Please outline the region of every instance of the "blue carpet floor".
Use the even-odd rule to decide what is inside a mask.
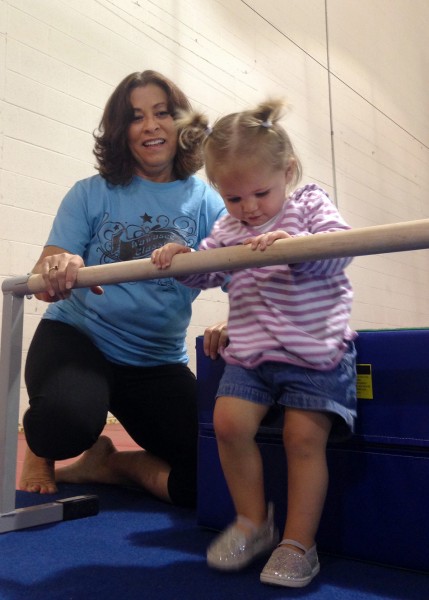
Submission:
[[[259,573],[265,561],[260,561],[243,572],[231,575],[209,570],[205,563],[205,550],[215,533],[196,527],[194,511],[168,506],[134,490],[125,490],[104,486],[62,486],[59,495],[42,497],[17,491],[17,508],[84,494],[96,494],[99,498],[101,512],[96,516],[0,534],[0,600],[26,599],[31,600],[168,600],[271,600],[303,598],[311,600],[429,600],[429,575],[362,563],[325,555],[321,556],[321,574],[306,588],[299,590],[267,586],[259,583]]]

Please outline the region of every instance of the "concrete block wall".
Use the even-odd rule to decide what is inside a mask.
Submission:
[[[304,165],[304,181],[316,181],[329,192],[353,228],[428,217],[429,196],[429,129],[427,68],[429,57],[426,35],[429,25],[429,6],[426,0],[291,0],[284,2],[253,0],[57,0],[0,0],[0,278],[27,273],[39,256],[61,198],[74,181],[93,174],[92,133],[97,127],[105,101],[117,83],[130,72],[154,68],[173,78],[195,103],[212,117],[251,105],[268,95],[281,95],[290,101],[291,109],[285,120]],[[357,258],[349,269],[356,295],[352,325],[357,328],[429,327],[429,255],[427,250]],[[195,368],[194,339],[208,325],[227,317],[227,298],[221,291],[213,290],[202,293],[195,303],[188,341],[191,368]],[[25,303],[23,358],[45,305],[33,299]],[[26,407],[26,393],[22,387],[21,413]]]

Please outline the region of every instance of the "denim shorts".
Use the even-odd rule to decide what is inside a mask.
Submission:
[[[340,440],[349,437],[354,428],[354,421],[356,417],[356,352],[354,344],[350,341],[341,362],[332,370],[324,371],[301,367],[285,363],[273,362],[263,363],[254,369],[247,369],[240,366],[226,364],[216,396],[231,396],[263,405],[289,407],[306,410],[329,412],[334,418],[330,439]]]

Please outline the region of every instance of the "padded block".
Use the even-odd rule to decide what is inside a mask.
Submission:
[[[317,544],[320,551],[345,557],[409,569],[429,572],[429,556],[427,552],[427,541],[429,537],[429,520],[427,516],[427,504],[429,496],[429,454],[419,451],[408,453],[378,449],[361,451],[330,447],[327,452],[330,480],[328,493],[317,537]],[[224,529],[234,518],[234,509],[220,465],[214,433],[205,432],[199,438],[199,475],[197,521],[201,527],[218,530]],[[264,465],[266,495],[275,505],[275,517],[279,530],[283,531],[287,496],[287,472],[283,448],[280,442],[259,443]]]
[[[356,424],[355,441],[386,444],[398,446],[416,446],[429,447],[429,329],[424,329],[411,330],[365,331],[359,332],[356,342],[358,370],[358,391],[360,395],[358,406],[358,417]],[[364,374],[365,366],[369,367],[370,375]]]

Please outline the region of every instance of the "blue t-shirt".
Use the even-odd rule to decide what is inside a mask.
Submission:
[[[195,176],[169,183],[155,183],[135,176],[129,186],[113,186],[97,175],[76,183],[62,201],[46,244],[58,246],[73,254],[82,256],[86,266],[145,258],[149,257],[154,249],[172,241],[196,248],[201,240],[209,234],[215,221],[225,213],[224,202],[214,189]],[[43,317],[70,324],[88,335],[109,361],[122,364],[148,367],[169,363],[186,363],[188,359],[186,352],[185,337],[191,314],[191,304],[200,292],[186,287],[172,278],[145,280],[104,286],[104,294],[98,297],[87,288],[73,290],[69,299],[50,304]]]

